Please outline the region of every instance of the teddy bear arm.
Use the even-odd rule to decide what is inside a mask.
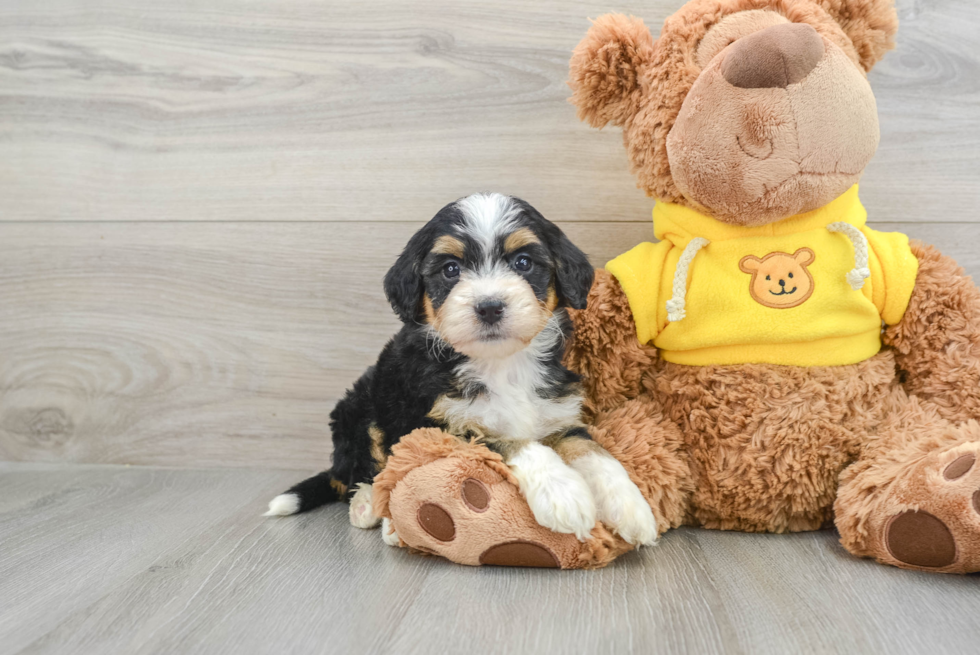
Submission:
[[[569,341],[564,360],[566,366],[583,377],[586,399],[586,410],[591,413],[613,409],[638,396],[642,391],[641,383],[644,373],[649,372],[658,359],[655,347],[641,345],[638,340],[631,310],[626,295],[613,275],[602,269],[598,269],[585,309],[570,312],[574,327],[574,335]]]
[[[980,291],[955,261],[931,246],[913,240],[910,245],[919,265],[915,286],[907,309],[901,321],[885,331],[884,342],[893,348],[906,391],[934,404],[944,419],[955,422],[980,418]]]

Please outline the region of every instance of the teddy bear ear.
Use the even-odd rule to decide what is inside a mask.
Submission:
[[[898,19],[893,0],[815,0],[819,5],[838,23],[854,45],[863,68],[868,71],[890,50],[894,47],[894,37],[898,28]]]
[[[571,102],[577,106],[579,118],[588,122],[595,127],[602,127],[609,123],[620,125],[637,112],[642,96],[640,79],[643,71],[653,58],[653,37],[641,19],[621,14],[607,14],[596,19],[585,37],[574,50],[570,63],[570,78],[568,83],[573,91]]]

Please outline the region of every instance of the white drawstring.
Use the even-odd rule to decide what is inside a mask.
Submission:
[[[672,289],[673,295],[671,299],[667,301],[666,306],[669,322],[676,322],[681,320],[686,316],[685,307],[685,300],[688,272],[689,267],[695,256],[699,250],[710,243],[707,239],[700,237],[695,237],[687,244],[678,261],[674,276]]]
[[[847,273],[846,280],[854,290],[859,290],[863,287],[865,280],[871,276],[869,264],[868,242],[864,234],[857,228],[847,222],[836,222],[827,225],[827,229],[832,232],[844,234],[852,243],[854,249],[855,267]]]

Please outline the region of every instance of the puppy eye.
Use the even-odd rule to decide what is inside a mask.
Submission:
[[[789,273],[788,276],[790,278],[794,278],[793,273]]]
[[[446,278],[454,278],[459,276],[460,272],[460,267],[458,263],[454,261],[450,261],[445,264],[443,268],[443,273]]]
[[[519,271],[524,272],[529,271],[532,267],[532,260],[528,256],[524,255],[519,255],[514,261],[514,268]]]

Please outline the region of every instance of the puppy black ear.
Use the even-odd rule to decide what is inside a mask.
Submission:
[[[578,247],[574,245],[560,229],[524,200],[514,198],[535,225],[544,239],[555,264],[556,288],[560,305],[578,309],[585,309],[588,295],[594,279],[594,270],[587,257]]]
[[[385,295],[395,312],[404,323],[416,322],[419,316],[424,286],[421,266],[429,245],[429,230],[423,228],[412,237],[394,264],[385,275],[384,282]]]
[[[594,280],[594,270],[586,255],[565,236],[559,229],[556,243],[551,246],[552,254],[555,260],[556,280],[557,291],[560,302],[574,309],[585,309],[587,304],[587,298]]]

